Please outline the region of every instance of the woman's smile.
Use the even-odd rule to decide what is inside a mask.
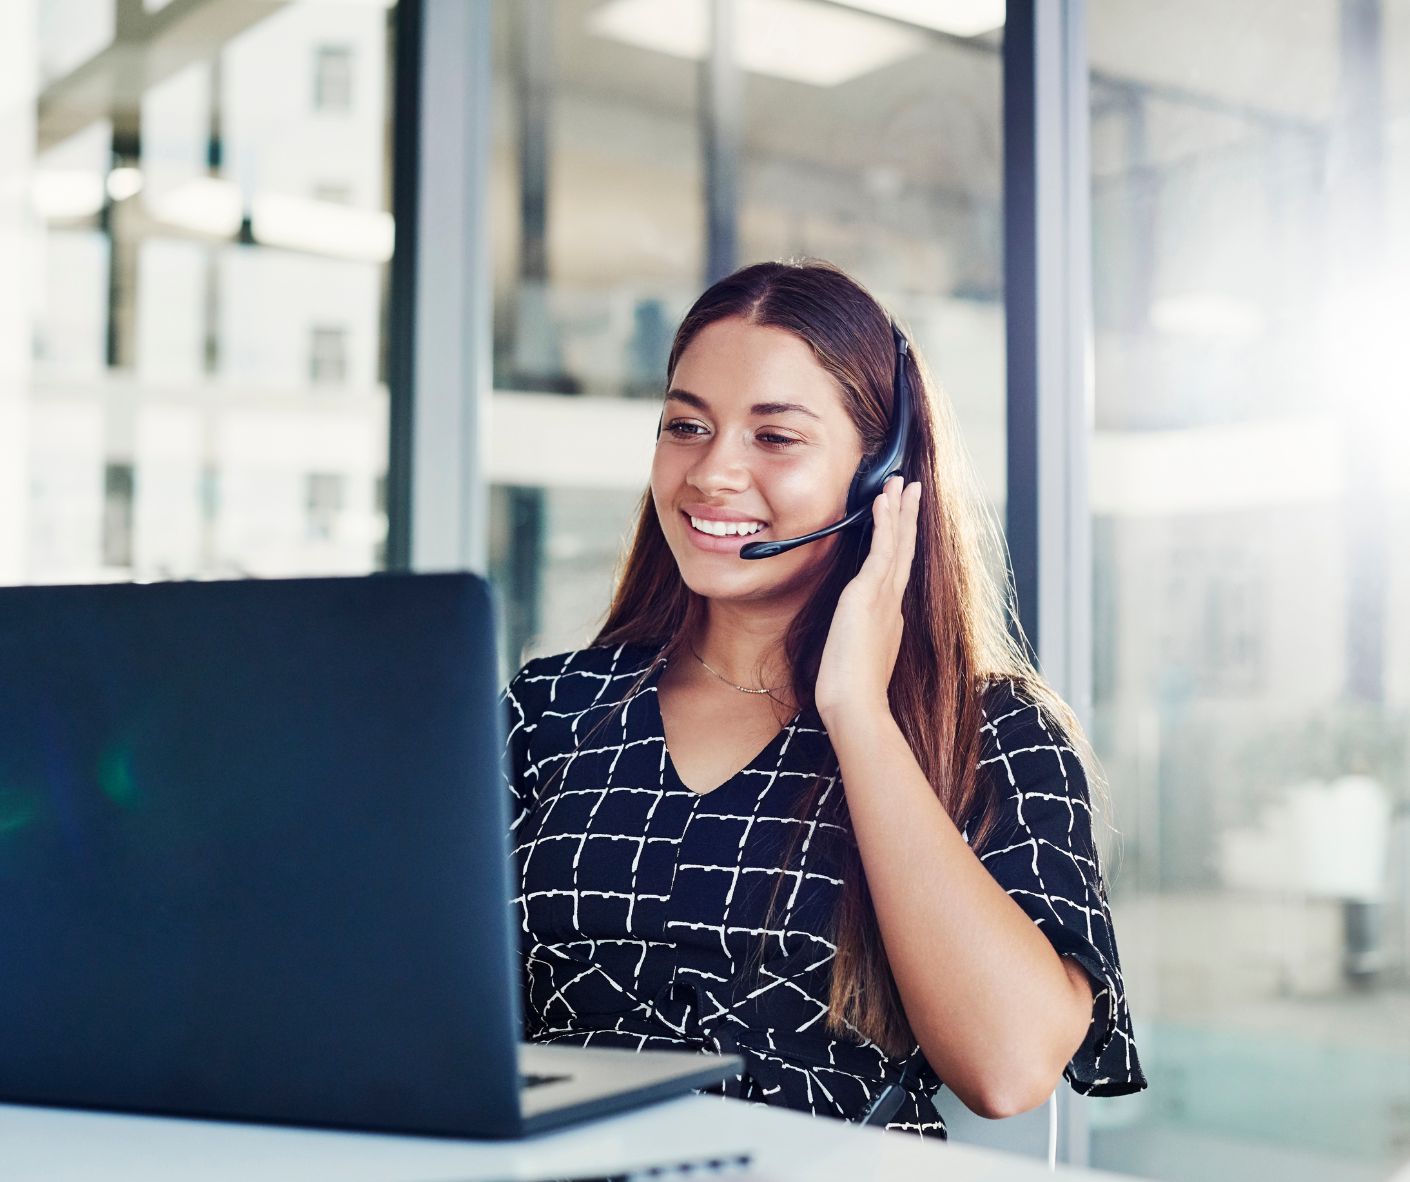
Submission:
[[[699,517],[686,513],[682,513],[689,527],[688,534],[692,543],[700,549],[709,552],[736,553],[748,542],[760,540],[760,535],[767,530],[766,524],[759,521],[725,521]]]

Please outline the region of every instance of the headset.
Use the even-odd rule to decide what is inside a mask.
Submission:
[[[824,528],[795,538],[748,543],[741,548],[738,555],[744,559],[760,559],[774,556],[840,531],[864,519],[869,526],[873,502],[891,475],[901,474],[901,466],[909,441],[915,411],[907,366],[909,342],[893,322],[891,326],[896,353],[895,375],[893,385],[893,418],[883,445],[876,455],[860,464],[849,489],[844,518]]]

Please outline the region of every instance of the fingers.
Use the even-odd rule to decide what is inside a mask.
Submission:
[[[886,480],[882,490],[873,501],[873,531],[869,554],[863,569],[870,567],[870,573],[880,581],[885,580],[894,568],[896,545],[895,513],[892,486],[900,482],[895,478]]]
[[[873,502],[873,520],[874,526],[871,549],[863,569],[882,585],[886,585],[899,594],[907,584],[916,546],[917,525],[921,487],[918,481],[907,486],[901,476],[892,476]]]
[[[898,519],[899,534],[896,559],[892,575],[894,587],[898,596],[902,594],[909,580],[917,543],[918,529],[918,519],[922,488],[920,482],[912,482],[899,494]]]

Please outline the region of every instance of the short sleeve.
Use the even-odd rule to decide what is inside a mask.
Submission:
[[[1092,813],[1085,772],[1079,756],[1036,705],[1018,696],[1009,682],[991,688],[984,699],[984,741],[980,771],[990,779],[998,805],[998,823],[980,849],[981,861],[1004,889],[1044,932],[1058,953],[1079,962],[1091,978],[1094,1000],[1088,1032],[1064,1073],[1076,1092],[1098,1096],[1127,1094],[1147,1087],[1136,1050],[1106,891],[1093,836]]]

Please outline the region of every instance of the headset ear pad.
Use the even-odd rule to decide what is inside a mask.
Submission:
[[[889,475],[902,469],[908,447],[914,413],[913,397],[908,369],[909,345],[904,336],[893,325],[893,335],[896,345],[896,364],[893,389],[892,419],[887,436],[878,452],[862,460],[849,487],[846,511],[848,515],[870,506],[870,502],[881,492]]]
[[[878,481],[874,478],[873,471],[874,465],[879,456],[863,458],[850,484],[846,504],[846,515],[850,515],[868,504],[881,490]]]

